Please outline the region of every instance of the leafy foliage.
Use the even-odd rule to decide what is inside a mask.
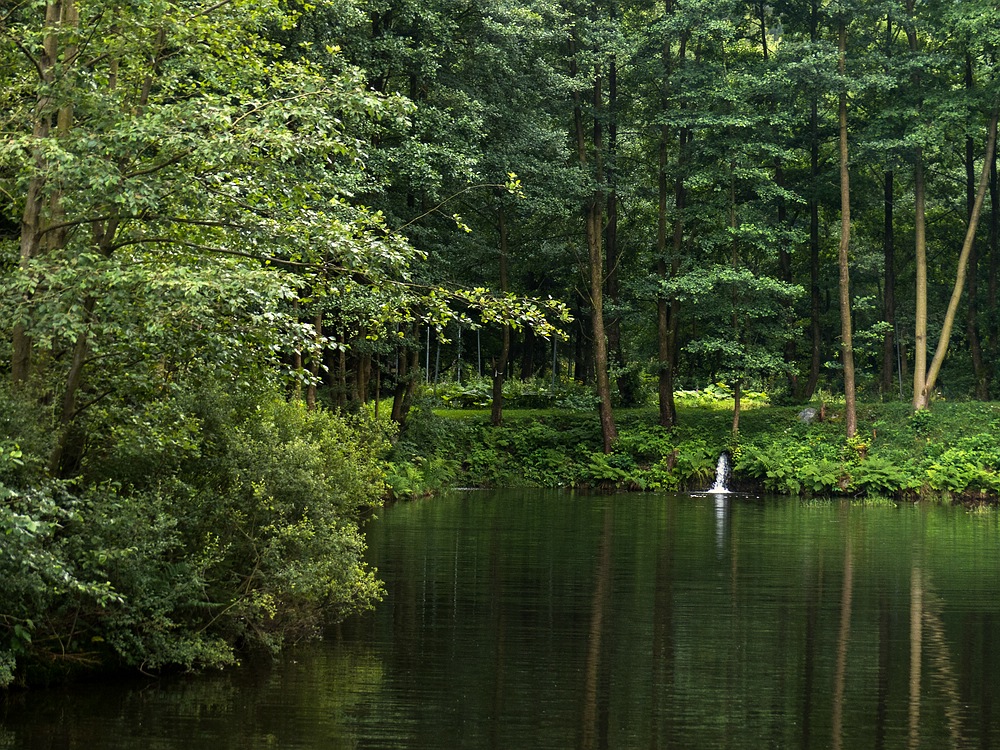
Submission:
[[[118,430],[101,458],[95,457],[84,484],[45,483],[35,491],[0,487],[0,531],[3,535],[0,623],[7,682],[40,662],[61,669],[111,659],[143,669],[218,666],[234,662],[236,646],[278,647],[284,639],[312,634],[324,624],[371,606],[382,589],[362,559],[365,546],[357,524],[360,510],[377,502],[384,493],[381,462],[387,444],[380,430],[363,419],[340,417],[264,393],[236,394],[207,390],[186,396],[186,402],[166,404]],[[189,409],[178,441],[176,413]]]

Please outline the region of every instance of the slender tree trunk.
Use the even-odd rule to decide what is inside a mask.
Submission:
[[[340,409],[346,408],[348,399],[347,376],[347,358],[346,351],[347,345],[345,333],[341,333],[338,354],[338,372],[337,403]]]
[[[55,80],[56,66],[61,56],[65,62],[76,53],[73,44],[61,50],[59,32],[64,27],[76,27],[80,21],[75,0],[49,0],[45,6],[46,27],[50,30],[45,37],[37,61],[39,85],[33,116],[33,142],[37,144],[32,157],[35,170],[27,185],[24,207],[22,211],[19,243],[21,269],[26,270],[29,264],[41,251],[47,219],[43,214],[47,179],[47,160],[41,143],[50,135],[55,104],[51,95]],[[12,338],[11,378],[15,387],[24,384],[32,373],[33,343],[25,325],[19,320],[13,327]],[[61,134],[66,134],[71,124],[72,108],[65,106],[56,111],[56,127]],[[57,190],[49,190],[49,212],[61,213],[60,196]],[[57,240],[54,235],[45,239],[50,249]]]
[[[390,417],[395,422],[401,425],[405,418],[403,411],[403,398],[406,392],[410,374],[409,363],[410,353],[405,350],[398,354],[399,366],[397,370]]]
[[[62,474],[63,465],[64,456],[70,453],[81,453],[72,449],[72,425],[77,413],[77,396],[83,381],[83,374],[89,351],[89,338],[86,331],[96,305],[96,297],[89,296],[85,299],[83,307],[84,331],[80,333],[74,344],[60,412],[60,430],[55,446],[50,454],[48,468],[52,475]]]
[[[847,97],[846,90],[842,90],[839,97],[839,143],[840,165],[841,230],[838,259],[840,281],[839,292],[841,323],[841,344],[844,381],[845,405],[845,426],[848,439],[855,436],[857,427],[855,381],[852,332],[849,267],[850,221],[850,186],[848,160]],[[846,42],[847,38],[846,21],[842,18],[839,23],[839,68],[842,77],[846,74]]]
[[[678,163],[673,185],[675,215],[668,275],[667,228],[667,203],[668,193],[667,152],[671,135],[667,125],[662,125],[660,133],[658,175],[657,273],[664,283],[678,272],[683,241],[684,215],[686,196],[683,172],[683,163],[688,137],[687,129],[682,128],[678,135]],[[672,428],[678,421],[674,399],[674,372],[676,364],[677,337],[680,309],[679,301],[674,297],[667,298],[661,294],[657,300],[658,391],[659,425]],[[670,44],[668,40],[662,47],[661,57],[665,74],[669,77],[673,69]],[[678,65],[683,64],[686,56],[687,33],[682,33],[679,40]],[[668,106],[667,91],[668,81],[662,83],[663,90],[661,104],[665,111]],[[667,17],[674,13],[673,0],[665,0],[664,12]]]
[[[799,386],[798,369],[796,365],[796,342],[793,338],[785,343],[784,360],[789,369],[788,374],[788,380],[789,392],[794,395],[798,392]],[[779,249],[779,275],[781,280],[789,284],[793,283],[792,258],[787,246],[783,241]],[[787,206],[784,198],[779,197],[777,208],[777,222],[779,231],[784,229],[788,223],[787,212]],[[780,159],[776,159],[775,164],[775,184],[781,188],[785,188],[785,179]],[[763,10],[761,10],[762,29],[763,27]]]
[[[529,381],[535,374],[535,337],[534,332],[530,329],[525,329],[523,335],[523,343],[521,353],[521,381]]]
[[[917,410],[925,407],[922,402],[927,372],[927,282],[925,192],[922,151],[918,146],[915,156],[914,175],[915,209],[915,326],[914,347],[913,408]]]
[[[997,155],[995,149],[990,168],[990,213],[988,241],[990,255],[987,300],[988,308],[991,312],[988,329],[988,345],[991,363],[990,370],[991,384],[995,374],[995,364],[1000,348],[1000,319],[996,314],[998,299],[998,287],[1000,287],[1000,184],[998,184]]]
[[[593,102],[595,112],[593,128],[593,142],[595,157],[594,176],[597,186],[585,207],[586,238],[588,249],[589,285],[594,355],[594,365],[604,452],[610,453],[617,434],[612,408],[608,370],[607,342],[603,314],[604,263],[602,241],[603,204],[605,200],[600,187],[604,178],[602,158],[603,138],[600,112],[603,98],[601,70],[598,66],[594,71]],[[575,93],[574,121],[579,163],[584,169],[588,164],[586,139],[580,94]],[[572,73],[576,75],[576,63],[574,55]]]
[[[508,324],[503,326],[501,351],[493,363],[491,418],[491,423],[495,426],[502,424],[503,414],[503,386],[505,379],[511,344],[511,328]],[[509,290],[509,252],[507,223],[502,198],[498,208],[499,260],[499,272],[500,292],[506,294]]]
[[[820,281],[820,271],[819,204],[817,196],[813,195],[808,200],[810,223],[810,360],[809,375],[801,397],[805,400],[811,399],[818,385],[822,358],[822,333],[820,324],[822,308]],[[818,103],[814,97],[811,107],[811,126],[812,136],[810,166],[810,172],[815,191],[819,173]]]
[[[962,249],[959,258],[955,284],[944,319],[940,336],[933,359],[926,375],[916,408],[923,409],[929,407],[930,394],[933,389],[947,350],[965,281],[969,258],[975,238],[975,234],[988,183],[990,169],[996,144],[998,114],[996,110],[991,117],[985,159],[973,208]]]
[[[819,179],[819,129],[818,96],[814,91],[811,99],[810,112],[810,195],[808,202],[810,227],[810,362],[808,379],[800,397],[804,400],[811,399],[818,385],[822,358],[822,334],[820,322],[821,310],[821,292],[819,282],[820,265],[819,260],[819,204],[817,195]],[[810,7],[810,39],[813,44],[817,43],[819,32],[819,0],[812,0]]]
[[[988,378],[985,365],[979,331],[978,290],[979,261],[977,245],[974,238],[969,252],[968,293],[966,328],[975,381],[975,398],[984,401],[988,399]],[[972,225],[976,193],[974,140],[967,136],[965,162],[966,174],[967,222]],[[974,87],[971,55],[966,54],[965,80],[966,90],[971,91]]]
[[[737,379],[734,384],[733,388],[734,400],[734,408],[732,424],[732,434],[735,438],[739,434],[739,430],[741,411],[741,406],[742,384],[741,380]]]
[[[607,220],[605,230],[605,238],[607,273],[605,285],[607,297],[611,304],[612,310],[607,326],[608,346],[610,355],[619,366],[625,365],[621,334],[620,295],[619,271],[620,267],[620,257],[618,239],[617,150],[618,138],[617,107],[617,64],[614,54],[609,59],[608,84],[608,150],[607,177],[609,189],[607,200]]]
[[[922,403],[927,373],[927,294],[928,290],[927,277],[926,242],[926,191],[922,152],[922,148],[918,145],[914,153],[914,193],[915,215],[914,219],[915,235],[915,324],[913,385],[912,404],[915,411],[925,407]],[[906,0],[906,9],[910,19],[907,34],[910,53],[914,57],[919,50],[919,45],[914,18],[914,0]],[[917,92],[920,99],[921,84],[919,70],[915,70],[911,77],[913,87]]]
[[[409,351],[405,350],[400,354],[400,367],[393,395],[393,401],[391,413],[391,419],[399,425],[404,424],[421,373],[420,364],[420,326],[419,322],[414,322],[412,332],[412,336],[415,344]]]
[[[356,400],[359,405],[367,404],[369,395],[369,389],[371,370],[372,358],[370,353],[362,353],[357,358],[355,383],[356,391]]]
[[[78,413],[77,402],[90,349],[90,336],[89,329],[98,300],[95,296],[89,295],[83,300],[82,311],[82,328],[74,343],[62,399],[59,422],[59,434],[49,457],[48,470],[53,474],[63,474],[74,468],[83,452],[83,445],[78,439],[75,443],[73,437],[73,425]],[[103,222],[97,222],[92,227],[94,247],[105,257],[110,257],[114,241],[119,225],[118,219],[110,219]],[[73,460],[67,461],[66,456],[72,456]]]
[[[310,371],[311,379],[306,392],[306,401],[308,410],[313,412],[316,408],[317,402],[317,384],[319,377],[320,365],[323,358],[323,349],[321,344],[323,328],[323,317],[322,313],[318,313],[314,318],[314,328],[317,338],[317,350],[313,355],[310,365]]]
[[[881,382],[881,390],[883,397],[887,397],[892,393],[897,360],[895,352],[895,288],[894,213],[894,173],[890,170],[884,173],[884,222],[883,243],[884,265],[883,318],[889,327],[883,338]]]
[[[674,402],[674,376],[676,344],[676,331],[679,309],[677,300],[660,296],[657,301],[658,361],[659,368],[658,385],[659,425],[670,428],[676,424],[676,410]],[[666,229],[667,225],[666,207],[667,185],[666,165],[667,131],[665,126],[661,135],[658,222],[658,275],[665,282],[668,278]],[[678,174],[674,187],[675,209],[671,272],[676,271],[683,239],[683,221],[682,214],[685,202],[684,179]],[[681,141],[682,149],[684,136],[682,132]]]

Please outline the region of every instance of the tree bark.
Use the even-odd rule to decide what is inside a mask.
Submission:
[[[609,190],[607,201],[607,220],[605,230],[605,240],[607,269],[605,287],[612,309],[607,326],[608,346],[610,354],[619,367],[625,366],[621,332],[621,316],[619,311],[620,295],[619,269],[620,261],[618,238],[618,216],[617,165],[616,161],[618,137],[617,116],[617,63],[613,54],[609,60],[608,83],[608,153],[607,174]]]
[[[811,399],[818,385],[822,355],[822,333],[820,324],[822,307],[821,292],[819,279],[820,273],[819,202],[814,194],[809,198],[808,205],[810,220],[810,339],[811,342],[809,375],[805,387],[800,395],[803,400]],[[819,163],[818,106],[815,97],[812,103],[811,125],[812,135],[810,173],[814,186],[818,180]]]
[[[884,213],[883,242],[884,264],[883,320],[890,326],[883,337],[881,383],[881,390],[883,397],[887,397],[892,393],[897,360],[895,352],[895,283],[894,220],[894,173],[890,170],[884,173]]]
[[[657,272],[663,283],[678,272],[683,239],[683,214],[686,203],[686,193],[682,168],[689,133],[683,127],[678,134],[678,163],[673,185],[675,215],[673,225],[672,246],[668,268],[667,229],[667,200],[668,194],[667,151],[671,135],[667,125],[662,125],[660,130],[658,183]],[[661,294],[657,299],[658,387],[659,425],[671,428],[678,422],[674,399],[674,372],[676,365],[677,335],[680,310],[679,301],[673,297],[667,298]],[[669,39],[662,45],[661,56],[665,75],[669,76],[673,68]],[[678,63],[682,64],[686,56],[687,32],[679,38]],[[667,91],[668,81],[663,80],[661,104],[665,111],[668,106]],[[664,13],[668,16],[674,12],[673,0],[665,0]]]
[[[976,398],[984,401],[988,399],[988,380],[979,331],[978,290],[979,261],[977,245],[973,237],[968,263],[969,267],[967,289],[968,295],[966,325],[966,331],[973,368]],[[974,140],[967,136],[965,162],[966,175],[967,223],[972,224],[976,193]],[[974,87],[971,55],[966,54],[965,79],[966,90],[971,91]]]
[[[998,184],[997,155],[995,150],[990,168],[990,214],[988,238],[989,254],[990,252],[987,298],[988,310],[997,310],[998,294],[998,287],[1000,287],[1000,184]],[[988,330],[988,345],[991,362],[995,362],[1000,346],[1000,321],[993,315]],[[995,365],[991,365],[991,381],[995,375]]]
[[[415,344],[409,351],[405,350],[400,354],[400,368],[397,378],[393,395],[393,402],[391,412],[391,419],[399,425],[404,425],[420,375],[420,348],[419,344],[420,328],[419,322],[414,322],[412,332],[413,339]]]
[[[940,336],[933,359],[924,380],[922,391],[914,397],[918,399],[916,409],[926,409],[929,405],[930,397],[946,353],[962,292],[964,288],[969,258],[974,243],[976,230],[989,179],[990,169],[996,145],[998,113],[994,111],[989,126],[987,145],[983,168],[973,208],[962,249],[959,257],[955,283],[943,323]]]
[[[810,221],[810,337],[811,341],[809,374],[805,387],[800,395],[803,400],[811,399],[818,385],[822,358],[822,341],[820,320],[821,312],[821,292],[819,284],[819,203],[816,194],[819,178],[819,129],[818,94],[813,92],[810,110],[810,170],[811,194],[808,201]],[[819,0],[812,0],[810,16],[810,39],[814,44],[818,41],[819,23]]]
[[[592,95],[595,114],[593,121],[593,142],[595,161],[593,174],[596,186],[584,208],[586,237],[588,252],[589,287],[596,387],[599,401],[599,412],[604,453],[610,453],[617,434],[612,408],[608,370],[607,340],[603,315],[604,260],[602,242],[603,209],[605,198],[601,187],[604,179],[602,155],[603,137],[600,113],[602,106],[602,75],[599,65],[594,70]],[[585,169],[588,165],[587,146],[580,93],[576,92],[574,96],[574,126],[580,167]],[[572,73],[576,77],[575,38],[573,42]]]
[[[918,147],[915,154],[914,176],[915,224],[915,319],[913,389],[913,409],[918,410],[925,406],[922,402],[927,372],[927,282],[925,192],[922,150]]]
[[[511,329],[510,325],[503,325],[501,350],[493,363],[491,417],[491,423],[495,426],[499,426],[503,419],[503,385],[506,378],[506,372],[511,346]],[[499,261],[499,280],[501,293],[506,294],[509,290],[509,259],[508,230],[502,198],[498,207]]]
[[[45,36],[37,62],[39,77],[39,87],[34,109],[32,134],[34,143],[39,144],[50,136],[55,103],[51,95],[55,80],[56,66],[61,55],[66,60],[74,53],[74,46],[60,49],[59,31],[63,26],[76,27],[79,21],[75,0],[49,0],[45,7],[46,27],[51,30]],[[47,222],[43,209],[46,197],[47,163],[43,147],[38,145],[32,155],[35,170],[27,186],[21,219],[19,245],[21,270],[26,270],[32,259],[39,255]],[[12,337],[11,379],[15,387],[25,384],[32,372],[33,343],[25,325],[19,321],[13,326]],[[55,112],[58,132],[64,133],[69,131],[72,109],[65,106]],[[59,196],[57,191],[49,191],[49,207],[59,213]],[[56,240],[53,236],[48,241],[50,246]]]
[[[914,159],[914,196],[915,210],[914,225],[915,261],[915,326],[913,387],[912,404],[915,411],[925,407],[922,402],[927,373],[927,290],[926,229],[926,195],[922,151],[919,145],[915,148]],[[914,0],[906,0],[906,8],[911,22],[906,31],[911,55],[915,56],[920,47],[914,22]],[[919,70],[915,70],[912,76],[912,85],[920,97],[920,79]]]
[[[839,98],[839,138],[841,217],[841,232],[838,257],[839,275],[839,292],[841,323],[841,345],[844,381],[845,405],[845,425],[847,438],[855,437],[857,427],[855,381],[852,332],[849,265],[850,221],[850,185],[848,159],[847,98],[846,90],[841,90]],[[846,22],[842,17],[839,22],[839,67],[841,76],[846,75],[846,43],[847,37]]]

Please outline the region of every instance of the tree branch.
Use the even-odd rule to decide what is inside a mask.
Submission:
[[[254,108],[240,116],[232,123],[231,128],[235,128],[241,121],[274,104],[283,103],[316,95],[332,94],[333,92],[328,89],[320,89],[322,90],[311,92],[306,92],[291,96],[268,101]]]
[[[210,14],[212,12],[232,2],[232,0],[220,0],[220,1],[191,15],[185,20],[190,21],[201,16]]]

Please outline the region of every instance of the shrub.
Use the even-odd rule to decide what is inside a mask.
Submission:
[[[236,647],[277,647],[287,638],[313,634],[324,624],[373,605],[382,588],[363,560],[365,545],[357,524],[360,510],[379,501],[384,493],[382,458],[388,445],[382,431],[363,417],[346,418],[260,392],[251,396],[207,390],[155,409],[144,409],[137,421],[123,424],[73,484],[49,482],[32,491],[0,486],[0,602],[0,684],[9,682],[31,665],[69,666],[111,661],[142,668],[219,666],[234,662]],[[122,472],[127,483],[101,477],[103,472]],[[142,469],[128,471],[130,460]]]

